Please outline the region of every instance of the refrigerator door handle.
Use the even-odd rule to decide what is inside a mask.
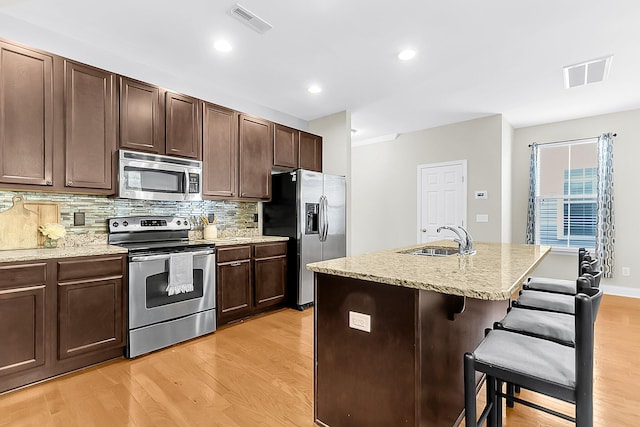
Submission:
[[[321,221],[320,226],[320,241],[326,241],[328,230],[328,214],[327,209],[328,205],[326,195],[321,195],[319,207],[320,209],[319,216]]]

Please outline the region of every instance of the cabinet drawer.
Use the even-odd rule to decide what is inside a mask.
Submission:
[[[44,285],[46,281],[46,263],[36,263],[34,264],[10,265],[0,266],[0,289],[19,288],[17,287]]]
[[[94,277],[113,276],[119,276],[123,275],[123,256],[110,256],[102,258],[91,258],[91,260],[84,259],[64,260],[58,261],[58,281],[65,281],[77,279],[81,279]]]
[[[258,244],[255,245],[255,258],[265,258],[286,255],[287,250],[287,246],[286,242],[276,242],[278,243]]]
[[[234,261],[238,260],[251,259],[251,246],[235,246],[231,247],[216,248],[217,252],[217,263],[222,263]]]

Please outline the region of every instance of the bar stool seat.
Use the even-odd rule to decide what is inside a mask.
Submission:
[[[525,289],[532,289],[543,291],[574,295],[577,293],[577,288],[576,281],[543,277],[529,277],[524,286]]]
[[[507,369],[513,374],[525,376],[561,387],[575,388],[575,349],[550,341],[502,330],[492,330],[474,352],[476,362],[482,363],[500,369]],[[571,398],[572,392],[568,392],[565,398]]]
[[[530,290],[522,290],[517,300],[512,303],[513,307],[519,307],[531,309],[545,310],[550,311],[574,315],[575,313],[575,300],[574,296],[570,295],[557,294],[546,292]]]
[[[551,312],[513,307],[502,320],[494,326],[498,329],[503,329],[508,331],[521,333],[532,336],[551,340],[561,344],[573,347],[575,346],[575,320],[573,315],[562,313]]]

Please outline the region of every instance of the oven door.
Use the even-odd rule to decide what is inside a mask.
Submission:
[[[175,295],[169,296],[166,290],[168,283],[170,254],[164,254],[137,256],[131,256],[129,263],[129,330],[168,320],[174,319],[215,308],[215,249],[193,251],[193,277],[194,291]]]

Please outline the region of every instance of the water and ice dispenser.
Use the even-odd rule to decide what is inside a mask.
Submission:
[[[306,214],[305,217],[305,234],[319,234],[319,203],[305,203],[305,210]]]

